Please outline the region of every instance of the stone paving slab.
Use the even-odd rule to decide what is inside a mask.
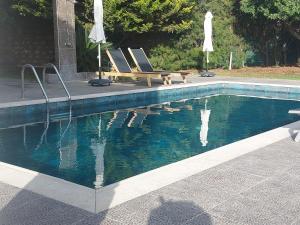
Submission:
[[[213,214],[230,219],[237,222],[242,222],[250,224],[292,224],[300,213],[300,180],[287,174],[283,173],[272,177],[246,191],[224,203],[216,207],[212,211]]]
[[[66,85],[71,95],[75,96],[102,93],[122,91],[129,90],[134,90],[147,88],[145,81],[123,81],[115,83],[110,86],[106,87],[92,87],[88,85],[87,81],[73,80],[75,81],[66,82]],[[213,81],[234,81],[243,82],[264,83],[277,84],[296,85],[300,85],[300,81],[292,80],[267,79],[257,78],[246,78],[220,77],[205,78],[198,75],[191,75],[188,79],[188,83],[195,83]],[[21,96],[21,84],[20,80],[16,79],[0,79],[0,103],[5,103],[18,101],[22,101]],[[41,90],[37,83],[33,82],[26,81],[25,88],[25,100],[34,100],[43,99]],[[46,91],[50,98],[62,97],[66,96],[64,89],[62,88],[60,84],[56,84],[50,83],[45,86]],[[182,84],[182,80],[179,76],[174,79],[174,85],[178,84]],[[153,87],[161,86],[163,84],[158,80],[153,80]]]
[[[9,209],[14,209],[20,207],[29,202],[42,198],[42,196],[32,193],[33,192],[22,191],[19,189],[6,184],[0,183],[0,194],[1,192],[0,199],[0,210],[4,209],[8,210]],[[16,198],[14,198],[14,196],[19,196]]]
[[[123,224],[136,225],[214,225],[227,225],[232,224],[237,225],[268,224],[273,225],[300,224],[300,145],[290,139],[286,139],[205,171],[143,196],[122,204],[114,208],[98,214],[93,214],[38,195],[33,193],[0,183],[0,225],[23,225],[27,224],[50,225],[58,224],[65,225],[69,224],[76,225],[119,225]]]
[[[237,221],[232,221],[227,219],[214,216],[210,216],[209,214],[205,213],[203,214],[202,214],[193,218],[185,223],[184,225],[234,225],[246,225],[248,224],[240,223],[235,222]]]
[[[40,88],[36,82],[25,82],[25,98],[21,100],[21,84],[20,80],[13,79],[11,80],[0,80],[0,103],[5,103],[19,101],[44,99],[42,92]],[[134,90],[147,88],[146,83],[142,81],[130,82],[120,82],[114,83],[110,86],[96,87],[92,87],[88,85],[87,81],[82,81],[76,80],[67,82],[66,81],[66,85],[72,97],[73,96],[78,96],[83,95],[103,93],[123,91],[130,90]],[[63,88],[60,84],[55,84],[51,83],[45,85],[45,89],[49,98],[65,97],[66,94]],[[153,87],[161,86],[162,84],[159,80],[153,81]],[[183,83],[179,80],[173,83]]]

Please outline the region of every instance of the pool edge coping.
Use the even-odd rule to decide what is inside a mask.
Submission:
[[[126,179],[104,187],[100,189],[96,190],[54,177],[24,168],[1,162],[0,163],[0,181],[7,184],[36,193],[41,195],[79,208],[93,213],[97,213],[114,207],[128,201],[164,187],[171,184],[221,164],[238,157],[262,148],[282,140],[291,136],[291,130],[299,129],[300,125],[300,119],[299,121],[277,128],[262,133],[206,152],[174,163],[163,166],[158,168]]]
[[[125,95],[141,93],[145,93],[155,91],[159,91],[176,89],[192,87],[199,86],[211,85],[216,84],[236,84],[255,85],[262,86],[264,85],[276,87],[299,88],[300,88],[300,85],[279,84],[275,84],[263,82],[235,81],[231,81],[222,80],[218,81],[210,81],[200,82],[181,84],[176,84],[168,86],[163,86],[147,88],[138,89],[130,90],[117,91],[101,93],[94,94],[78,95],[72,95],[72,101],[97,98],[115,96],[121,95]],[[33,100],[17,101],[5,103],[0,103],[0,109],[15,107],[35,105],[42,104],[46,104],[45,99],[37,99]],[[50,103],[64,102],[69,100],[65,97],[56,97],[50,99]]]

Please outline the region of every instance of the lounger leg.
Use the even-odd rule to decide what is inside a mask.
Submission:
[[[151,77],[149,76],[147,76],[147,81],[148,87],[152,87],[151,81]]]
[[[115,82],[116,82],[116,76],[110,76],[110,79]]]
[[[186,83],[187,83],[187,80],[185,75],[182,75],[183,82]]]
[[[168,85],[168,82],[165,76],[162,77],[163,85]]]

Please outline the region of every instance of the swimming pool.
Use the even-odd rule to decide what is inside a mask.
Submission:
[[[96,179],[96,185],[105,186],[132,176],[175,162],[182,160],[225,145],[287,124],[299,120],[299,117],[288,114],[289,109],[300,108],[300,101],[267,99],[229,95],[217,95],[209,93],[213,96],[195,98],[151,105],[146,107],[116,110],[109,112],[95,112],[91,115],[85,115],[85,108],[77,109],[77,115],[69,121],[67,116],[60,118],[54,118],[48,126],[45,122],[10,126],[9,128],[1,127],[0,132],[0,161],[40,172],[89,187],[94,187]]]

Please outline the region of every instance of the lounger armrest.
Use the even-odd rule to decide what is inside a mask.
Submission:
[[[159,73],[163,76],[171,75],[171,72],[163,70],[155,70],[152,72],[157,73]]]
[[[158,72],[154,71],[156,72],[133,72],[133,74],[141,74],[150,75],[154,75],[158,74],[164,76],[170,75],[172,73],[168,72]]]
[[[192,74],[190,72],[178,71],[170,71],[160,70],[156,70],[153,72],[165,73],[174,74],[187,75]]]
[[[192,73],[190,72],[179,71],[177,72],[182,74],[180,75],[190,75]]]

